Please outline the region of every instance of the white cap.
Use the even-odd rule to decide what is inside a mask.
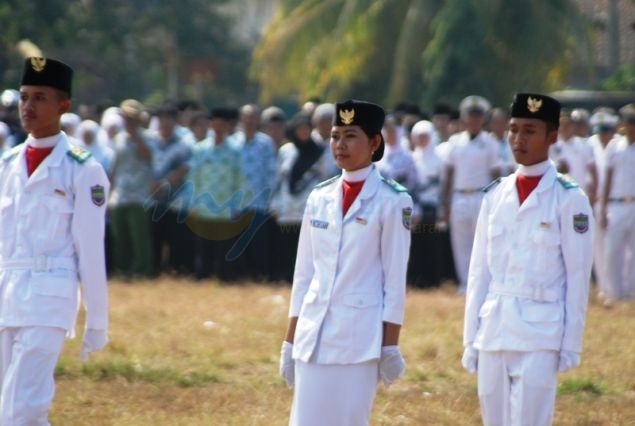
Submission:
[[[619,117],[616,115],[606,111],[598,111],[593,114],[590,118],[589,123],[594,127],[599,126],[612,127],[616,127],[619,121]]]
[[[491,105],[489,101],[483,97],[476,95],[472,95],[463,99],[459,105],[459,109],[462,116],[464,116],[473,111],[479,112],[483,114],[487,114],[491,108]]]
[[[18,91],[14,89],[7,89],[2,92],[1,98],[1,102],[3,106],[8,108],[11,107],[15,107],[19,104],[20,95]]]

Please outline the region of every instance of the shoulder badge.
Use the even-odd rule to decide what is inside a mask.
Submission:
[[[21,144],[10,149],[3,153],[1,157],[3,161],[9,161],[15,157],[19,152],[22,147]]]
[[[501,182],[502,178],[503,177],[499,177],[495,179],[482,189],[482,192],[486,193],[495,187]]]
[[[316,188],[321,188],[330,184],[334,182],[340,178],[340,175],[337,175],[322,182],[321,182],[314,187]]]
[[[570,189],[579,187],[579,185],[572,177],[567,174],[563,174],[559,173],[557,179],[562,186],[566,189]]]
[[[395,181],[391,179],[387,179],[383,177],[382,178],[382,182],[386,183],[389,186],[396,192],[408,192],[407,188]]]
[[[83,148],[76,146],[72,146],[68,152],[67,150],[67,155],[76,161],[81,164],[85,162],[86,160],[92,156],[91,152]]]

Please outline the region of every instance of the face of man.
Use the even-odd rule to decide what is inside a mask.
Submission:
[[[556,142],[558,134],[556,130],[547,132],[547,123],[541,120],[529,118],[512,118],[509,125],[508,140],[516,162],[526,166],[532,165],[547,160],[550,145]]]
[[[485,121],[485,115],[480,112],[473,111],[466,114],[464,119],[465,129],[472,135],[477,135],[483,128]]]
[[[20,98],[19,105],[20,117],[23,128],[35,138],[41,138],[54,135],[60,132],[61,127],[60,122],[61,115],[70,110],[70,100],[63,98],[61,93],[56,89],[46,86],[31,86],[25,85],[20,87]]]
[[[165,141],[169,140],[173,135],[176,124],[176,118],[172,116],[168,115],[160,115],[158,122],[158,128],[161,138]]]

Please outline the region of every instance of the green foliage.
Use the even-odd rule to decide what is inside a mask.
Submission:
[[[0,83],[7,87],[17,87],[22,65],[22,56],[15,47],[20,40],[28,38],[40,47],[45,55],[57,57],[70,63],[76,70],[74,84],[75,102],[118,102],[125,98],[133,97],[141,100],[174,98],[186,96],[206,102],[235,101],[237,96],[254,97],[250,87],[245,87],[246,71],[250,58],[248,49],[232,39],[230,30],[232,22],[217,10],[229,0],[180,0],[176,2],[153,0],[111,0],[104,2],[93,0],[48,0],[44,2],[22,2],[11,0],[0,5],[0,26],[3,30],[2,43],[3,48],[0,52]]]
[[[605,386],[601,383],[595,382],[590,379],[566,379],[558,387],[558,395],[578,395],[583,394],[595,396],[601,396],[607,393]]]
[[[136,381],[161,384],[170,384],[185,387],[204,386],[210,383],[217,383],[221,381],[219,373],[197,371],[183,372],[171,367],[161,366],[149,366],[126,359],[113,359],[107,361],[86,363],[79,366],[61,362],[57,365],[55,375],[59,378],[65,378],[76,379],[80,377],[86,377],[94,381],[103,381],[121,378],[131,382]]]
[[[609,91],[635,91],[635,65],[626,65],[622,67],[614,74],[608,78],[601,84],[601,89]]]
[[[554,0],[547,2],[519,0],[510,8],[504,0],[376,0],[328,0],[318,1],[280,0],[277,14],[256,50],[250,76],[260,84],[262,102],[284,96],[295,96],[301,99],[316,95],[331,100],[353,97],[372,99],[391,105],[405,99],[429,104],[441,99],[455,103],[468,94],[482,94],[497,104],[507,104],[517,90],[549,91],[561,85],[572,70],[569,64],[574,64],[576,72],[586,73],[583,59],[588,56],[578,48],[587,37],[584,23],[574,3],[569,0]]]

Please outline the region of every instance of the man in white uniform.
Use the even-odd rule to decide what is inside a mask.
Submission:
[[[68,137],[61,130],[59,117],[70,109],[72,69],[59,61],[42,58],[27,58],[20,88],[20,115],[23,127],[30,133],[26,142],[5,153],[0,161],[0,210],[3,226],[0,231],[0,424],[9,426],[24,425],[48,425],[48,411],[54,395],[54,371],[66,334],[73,334],[78,306],[79,280],[83,304],[86,309],[86,325],[81,356],[85,360],[89,353],[103,348],[107,342],[107,291],[104,250],[105,207],[109,184],[102,166],[85,150],[71,144]]]
[[[575,127],[571,112],[563,111],[560,117],[559,138],[557,142],[550,147],[550,157],[558,166],[558,170],[571,176],[585,191],[589,198],[593,204],[597,190],[597,171],[592,149],[584,138],[579,137],[574,133]]]
[[[579,365],[586,314],[592,258],[593,224],[591,206],[583,191],[569,178],[558,174],[548,157],[548,147],[556,141],[560,104],[555,99],[537,94],[517,94],[511,108],[509,141],[519,168],[513,175],[494,181],[487,189],[480,212],[470,266],[466,303],[463,344],[465,348],[462,364],[470,372],[478,372],[478,392],[484,425],[524,425],[547,426],[552,422],[558,373]]]
[[[625,134],[612,142],[608,150],[606,161],[606,173],[600,207],[600,225],[605,231],[605,245],[604,258],[607,295],[606,305],[610,306],[613,301],[619,299],[629,299],[635,296],[635,278],[631,277],[633,269],[632,265],[626,265],[627,254],[633,255],[635,251],[635,184],[635,118],[635,104],[629,104],[619,110],[624,124]]]
[[[590,123],[593,129],[593,135],[587,140],[593,151],[598,173],[598,190],[595,204],[593,205],[595,214],[596,224],[599,222],[602,193],[606,174],[606,158],[609,150],[608,148],[615,135],[619,121],[619,117],[610,109],[602,108],[594,112],[590,119]],[[611,301],[607,297],[609,292],[606,286],[605,269],[604,264],[605,256],[604,252],[605,244],[605,229],[601,226],[596,226],[595,230],[594,245],[594,276],[599,295],[604,298],[605,307],[610,307]]]
[[[464,295],[467,283],[467,276],[477,218],[483,194],[481,190],[493,179],[500,175],[499,146],[489,134],[483,130],[486,115],[490,109],[489,101],[479,96],[469,96],[460,103],[460,113],[466,130],[450,137],[444,177],[442,197],[444,222],[449,223],[452,249],[458,282],[458,292]]]

